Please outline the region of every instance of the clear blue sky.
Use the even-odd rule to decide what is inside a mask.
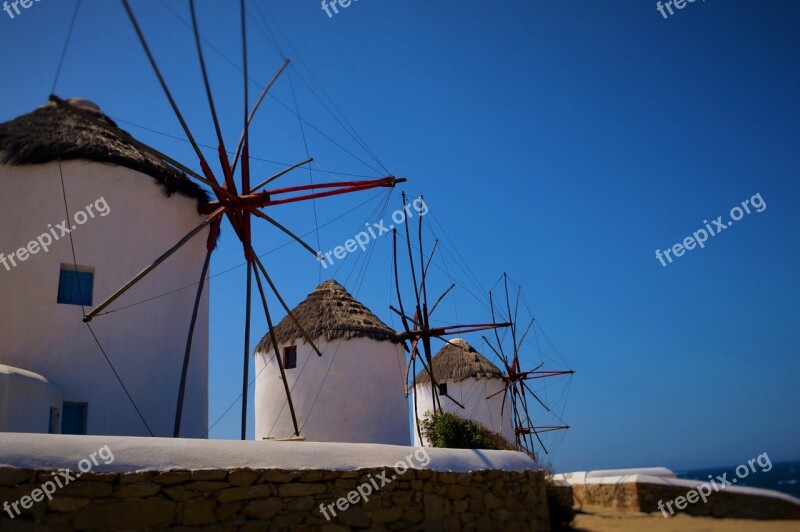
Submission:
[[[665,21],[651,1],[396,2],[361,0],[329,19],[316,0],[274,0],[266,13],[297,50],[278,38],[298,67],[293,77],[302,116],[360,157],[371,160],[327,115],[299,78],[310,79],[301,58],[386,167],[410,181],[402,188],[413,196],[424,193],[432,212],[487,291],[504,270],[524,288],[532,309],[563,357],[576,371],[563,418],[572,425],[554,459],[557,470],[664,465],[675,469],[739,463],[767,451],[774,462],[799,458],[800,279],[799,275],[800,119],[800,5],[786,1],[710,1],[690,4]],[[182,136],[118,2],[84,0],[56,93],[93,99],[112,117],[178,136]],[[71,1],[42,0],[13,20],[0,11],[0,97],[3,121],[43,104],[51,90],[73,5]],[[198,140],[216,144],[189,30],[157,0],[133,0],[134,9]],[[241,378],[244,271],[240,268],[212,279],[211,419],[215,421],[237,396]],[[289,163],[306,158],[298,121],[270,98],[253,126],[254,156]],[[378,241],[363,279],[347,274],[364,255],[350,257],[336,276],[389,323],[391,241]],[[267,264],[289,303],[295,305],[319,282],[319,266],[296,245],[267,255]],[[227,142],[234,145],[241,127],[241,73],[211,50],[206,51]],[[759,192],[767,206],[663,268],[654,251],[666,249]],[[235,63],[241,63],[236,2],[198,2],[203,35]],[[380,175],[306,127],[309,150],[325,170],[376,176]],[[320,247],[325,251],[344,242],[367,221],[377,222],[381,196],[320,231]],[[281,59],[260,29],[254,8],[250,27],[252,77],[263,84],[276,69]],[[487,321],[487,312],[467,291],[476,289],[467,282],[442,312],[441,320]],[[197,169],[196,160],[187,144],[121,122],[134,135]],[[314,230],[314,210],[307,204],[272,211],[281,221],[303,233]],[[371,193],[316,203],[320,225],[373,197]],[[243,262],[229,228],[211,267],[215,275]],[[238,437],[239,404],[213,430],[212,437]],[[261,254],[287,241],[279,232],[262,227],[255,240]],[[287,75],[273,92],[283,103],[294,106]],[[254,161],[256,174],[271,175],[279,166]],[[300,171],[281,182],[308,183],[308,173]],[[265,332],[261,321],[254,321],[254,342]],[[169,2],[187,20],[185,2]],[[400,205],[395,193],[389,212]]]

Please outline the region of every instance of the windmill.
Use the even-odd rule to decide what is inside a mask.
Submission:
[[[200,270],[200,276],[184,354],[181,378],[179,384],[173,436],[180,437],[186,382],[198,313],[212,254],[216,248],[225,218],[241,244],[246,264],[245,327],[241,439],[246,439],[247,391],[249,384],[250,329],[253,288],[251,281],[255,280],[269,330],[274,335],[272,319],[264,287],[264,281],[290,318],[302,330],[252,245],[253,217],[266,221],[290,237],[317,258],[319,253],[292,231],[264,212],[270,207],[307,201],[382,187],[390,188],[406,180],[389,175],[379,179],[311,184],[261,190],[281,177],[312,162],[312,157],[286,168],[254,185],[251,181],[250,160],[250,126],[265,97],[290,63],[286,58],[251,107],[249,92],[246,1],[240,0],[244,98],[243,129],[233,152],[228,151],[223,137],[203,53],[194,0],[189,0],[194,38],[206,95],[218,143],[218,154],[221,173],[214,172],[187,124],[163,76],[128,0],[121,0],[133,28],[164,93],[186,137],[197,155],[200,172],[138,141],[84,110],[54,95],[50,99],[54,104],[111,133],[123,136],[124,141],[161,160],[176,170],[210,189],[215,198],[203,208],[203,221],[85,316],[83,321],[88,324],[128,291],[199,234],[208,230],[205,259]],[[283,382],[294,425],[295,435],[299,433],[290,391],[284,377]],[[273,342],[282,375],[283,367],[277,348],[277,342]],[[305,340],[313,347],[313,342],[303,333]],[[323,356],[315,346],[316,355]],[[238,187],[236,181],[237,169],[239,177]]]
[[[426,259],[423,246],[422,219],[420,216],[418,230],[418,264],[413,251],[409,224],[405,224],[405,234],[414,298],[412,303],[413,315],[409,315],[403,302],[398,263],[398,239],[397,229],[393,227],[393,264],[395,285],[399,309],[391,305],[389,309],[401,318],[403,329],[398,335],[406,343],[406,349],[410,354],[405,377],[405,396],[408,397],[409,372],[413,376],[412,388],[416,388],[416,364],[418,358],[430,379],[434,415],[441,410],[440,395],[437,381],[432,371],[432,339],[436,338],[446,343],[449,336],[509,327],[511,323],[485,323],[431,327],[431,317],[441,302],[457,286],[453,283],[436,300],[433,305],[429,306],[427,281],[429,268],[434,258],[439,241],[435,242],[430,254]],[[418,435],[421,441],[419,413],[417,409],[417,393],[414,393],[414,411]],[[402,193],[402,203],[406,205],[406,194]]]
[[[513,313],[508,283],[508,275],[503,273],[504,300],[497,302],[492,291],[488,293],[493,322],[500,316],[509,320],[511,349],[506,348],[496,328],[494,336],[495,343],[485,336],[482,338],[503,364],[505,388],[486,399],[504,392],[501,415],[505,415],[506,402],[509,402],[516,440],[518,447],[536,458],[534,438],[545,454],[549,454],[548,449],[540,436],[545,433],[570,429],[566,424],[537,425],[531,409],[531,397],[546,413],[552,413],[552,409],[534,390],[529,382],[561,376],[575,374],[574,370],[544,370],[544,361],[532,370],[523,370],[520,358],[520,354],[528,336],[535,324],[535,318],[531,317],[520,334],[519,323],[519,312],[522,289],[518,286]]]

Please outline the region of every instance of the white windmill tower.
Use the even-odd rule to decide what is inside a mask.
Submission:
[[[302,327],[305,336],[290,315],[283,319],[273,330],[280,366],[277,359],[272,336],[269,332],[256,347],[255,440],[288,438],[294,435],[292,418],[296,417],[302,438],[309,441],[397,444],[406,446],[410,444],[408,403],[404,395],[404,375],[405,357],[401,343],[394,331],[357,300],[340,284],[331,280],[321,284],[291,312]],[[285,375],[285,384],[291,391],[293,406],[287,402],[281,370]],[[318,355],[304,337],[310,338],[323,356]]]
[[[156,257],[204,220],[198,209],[209,200],[203,190],[164,162],[129,141],[130,137],[88,100],[72,99],[67,103],[86,114],[81,116],[52,102],[0,126],[0,194],[4,204],[0,212],[0,362],[3,366],[0,395],[10,394],[0,412],[0,431],[61,432],[112,435],[172,435],[174,411],[164,406],[176,403],[188,328],[177,327],[169,317],[191,315],[196,300],[193,291],[176,292],[167,297],[157,297],[195,282],[207,250],[203,237],[189,242],[151,275],[120,298],[112,310],[151,300],[102,317],[89,327],[81,321],[103,297],[140,271],[143,257]],[[193,358],[188,373],[183,436],[201,437],[207,429],[208,331],[208,294],[199,300]]]
[[[464,339],[452,339],[432,358],[431,371],[436,379],[438,396],[436,408],[474,421],[501,435],[510,442],[515,441],[514,430],[510,415],[502,415],[506,385],[502,371],[477,351]],[[416,376],[414,390],[417,411],[414,417],[414,445],[429,445],[425,440],[421,442],[416,424],[418,418],[423,419],[426,413],[434,411],[434,400],[428,371],[424,369]]]

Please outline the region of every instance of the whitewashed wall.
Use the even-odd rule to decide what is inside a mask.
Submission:
[[[475,421],[501,434],[509,441],[513,443],[515,438],[512,422],[512,411],[508,398],[506,402],[501,426],[501,410],[504,393],[496,393],[504,388],[504,382],[500,379],[467,379],[457,383],[447,381],[448,395],[463,405],[463,409],[448,398],[440,395],[440,403],[444,410]],[[430,383],[416,387],[417,411],[420,420],[424,419],[425,413],[433,410],[433,397]],[[425,439],[421,444],[417,429],[416,416],[412,416],[412,425],[414,442],[415,446],[430,445]],[[486,398],[494,394],[498,394],[491,398]]]
[[[400,445],[410,445],[408,404],[404,394],[404,354],[400,345],[385,341],[379,342],[366,338],[338,340],[329,343],[322,339],[317,339],[317,345],[323,354],[322,359],[303,341],[297,341],[297,369],[286,370],[299,423],[302,428],[301,434],[307,441],[328,442],[376,443]],[[292,421],[274,352],[266,354],[256,352],[255,427],[255,440],[267,438],[287,438],[293,436]]]
[[[50,428],[50,412],[52,408],[62,409],[62,393],[60,389],[38,374],[4,365],[0,365],[0,432],[17,432],[48,433]],[[59,426],[57,432],[61,432]]]
[[[61,263],[73,263],[69,239],[65,236],[46,253],[38,252],[9,272],[0,264],[0,363],[27,369],[43,375],[63,390],[63,401],[88,402],[88,433],[93,434],[120,435],[148,435],[145,429],[82,320],[81,307],[56,304]],[[90,219],[72,233],[78,265],[95,268],[94,303],[98,304],[174,244],[203,219],[196,211],[196,200],[178,194],[168,199],[155,179],[125,168],[83,161],[62,163],[70,215],[103,197],[110,208],[108,216]],[[93,320],[92,325],[105,350],[156,435],[171,436],[182,360],[195,293],[194,289],[188,289]],[[0,166],[0,197],[5,202],[0,212],[0,253],[10,254],[66,218],[57,162],[33,166]],[[207,232],[202,233],[110,307],[119,308],[198,282],[204,258]],[[181,435],[200,438],[207,428],[208,392],[208,296],[204,296],[196,330]]]

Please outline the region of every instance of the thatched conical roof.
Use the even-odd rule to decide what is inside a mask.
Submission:
[[[401,342],[394,331],[357,300],[340,284],[333,279],[322,283],[302,302],[292,312],[312,340],[323,338],[328,341],[342,338],[347,339],[366,337],[380,341]],[[287,315],[275,328],[275,332],[278,344],[282,345],[303,338],[295,322]],[[272,347],[271,337],[268,332],[256,348],[256,352],[268,352]]]
[[[459,382],[471,378],[501,378],[503,374],[500,369],[478,352],[466,341],[462,339],[452,339],[431,359],[432,372],[436,381],[441,383],[448,382]],[[430,377],[424,368],[416,377],[416,385],[430,384]]]
[[[168,197],[177,192],[196,199],[201,204],[208,202],[208,194],[186,176],[156,157],[142,151],[123,139],[124,132],[93,103],[83,99],[69,99],[69,103],[82,109],[120,131],[120,135],[114,134],[95,125],[71,111],[49,102],[30,113],[0,124],[0,152],[4,152],[1,164],[22,165],[42,164],[59,160],[86,160],[123,166],[150,176],[160,183]]]

